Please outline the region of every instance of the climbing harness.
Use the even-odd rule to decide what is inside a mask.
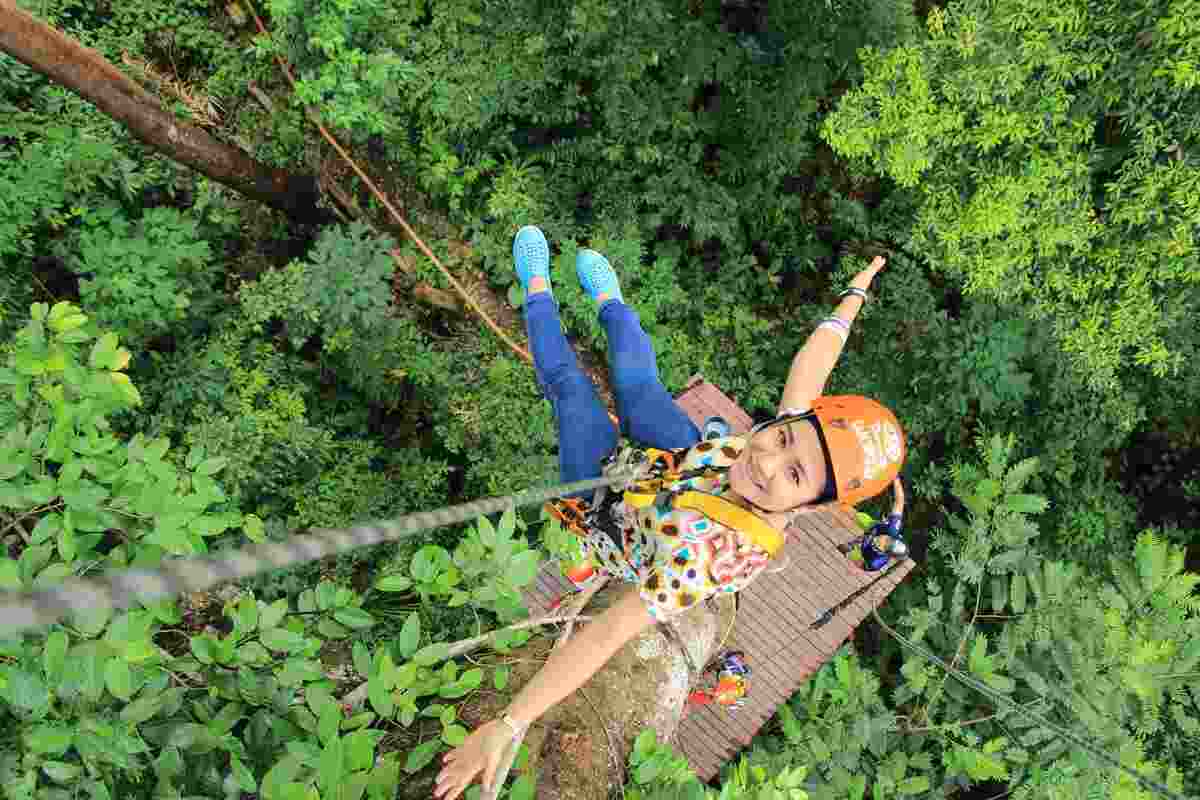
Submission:
[[[47,588],[0,593],[0,639],[25,630],[52,623],[72,613],[89,613],[127,608],[136,602],[147,603],[209,588],[220,583],[247,578],[265,571],[297,566],[359,548],[403,539],[428,529],[465,522],[511,508],[542,503],[564,495],[621,484],[628,481],[631,474],[617,470],[611,475],[547,488],[531,489],[504,497],[477,500],[432,511],[414,513],[395,519],[343,528],[313,529],[311,534],[293,536],[282,542],[260,544],[199,558],[166,559],[158,568],[128,570],[92,578],[68,579]]]

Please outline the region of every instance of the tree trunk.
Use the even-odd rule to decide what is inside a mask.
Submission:
[[[675,618],[671,623],[652,627],[623,648],[577,692],[565,699],[532,726],[525,739],[531,754],[530,766],[537,774],[537,800],[593,800],[612,796],[625,782],[624,770],[636,736],[647,727],[656,731],[660,741],[671,741],[687,710],[686,699],[701,677],[699,673],[715,656],[732,619],[734,601],[731,595],[719,596],[712,605],[703,604]],[[546,640],[536,640],[507,658],[515,664],[507,692],[483,698],[463,711],[464,720],[473,725],[499,716],[513,694],[537,671],[552,645]],[[594,598],[584,613],[595,617],[625,585],[614,581]],[[417,781],[400,795],[405,798],[428,797],[427,783]]]
[[[318,207],[319,189],[315,176],[292,174],[257,161],[240,149],[221,142],[202,129],[176,118],[151,95],[98,53],[16,7],[14,0],[0,0],[0,50],[72,91],[127,127],[131,133],[150,147],[247,196],[280,211],[299,223],[318,224],[332,221],[332,214]]]

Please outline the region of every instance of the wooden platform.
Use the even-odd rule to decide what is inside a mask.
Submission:
[[[877,604],[881,603],[915,565],[910,559],[894,567],[888,575],[820,630],[809,630],[815,619],[876,577],[842,555],[837,546],[861,537],[861,530],[849,512],[840,510],[804,516],[789,530],[783,555],[791,560],[787,569],[775,574],[765,574],[740,593],[736,624],[725,649],[744,651],[753,670],[747,703],[735,712],[715,705],[691,707],[672,742],[704,781],[714,776],[723,764],[743,748],[783,702],[834,653]],[[751,418],[716,387],[695,377],[676,400],[698,425],[711,415],[723,416],[738,434],[751,428]],[[534,616],[548,612],[550,604],[572,588],[554,561],[543,566],[536,581],[525,592],[525,602]]]

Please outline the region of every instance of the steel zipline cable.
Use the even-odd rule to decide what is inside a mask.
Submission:
[[[478,500],[430,511],[414,513],[389,521],[381,521],[344,528],[312,529],[310,534],[296,534],[281,542],[258,544],[209,556],[169,559],[156,568],[120,571],[93,578],[69,579],[44,588],[0,593],[0,639],[49,624],[75,613],[127,608],[136,603],[149,603],[252,576],[261,572],[300,565],[359,548],[404,539],[428,529],[457,524],[511,508],[542,503],[567,495],[626,482],[635,474],[630,470],[623,470],[604,477],[550,487],[531,489],[503,497]]]

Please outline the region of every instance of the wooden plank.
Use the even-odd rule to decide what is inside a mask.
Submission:
[[[738,746],[729,738],[727,721],[719,717],[711,704],[707,706],[690,706],[688,715],[681,726],[691,724],[688,729],[689,740],[695,743],[696,747],[707,755],[709,761],[718,769],[730,752]]]
[[[843,589],[843,594],[833,594],[827,595],[823,606],[814,618],[809,620],[810,624],[814,622],[829,609],[841,603],[860,587],[856,587],[848,590]],[[842,616],[850,609],[859,614],[869,613],[871,605],[866,593],[854,599],[838,616]],[[824,571],[828,572],[833,569],[821,561],[814,559],[813,568],[818,571]]]
[[[834,640],[830,632],[821,630],[811,631],[809,627],[814,619],[825,610],[820,606],[825,595],[821,592],[820,577],[813,574],[811,565],[805,565],[802,569],[798,567],[794,574],[784,574],[789,579],[780,582],[777,591],[786,598],[792,610],[788,616],[792,627],[806,638],[816,651],[828,654],[833,652],[840,643]]]
[[[823,639],[808,630],[808,626],[811,621],[798,614],[794,603],[789,612],[771,621],[779,627],[773,632],[771,637],[773,641],[771,648],[761,654],[768,656],[780,648],[785,641],[792,640],[803,641],[807,647],[818,653],[828,651],[828,645]],[[752,598],[745,598],[746,606],[745,613],[750,616],[757,616],[756,612],[760,609],[759,598],[756,596]],[[782,597],[782,587],[780,587],[780,596]]]

